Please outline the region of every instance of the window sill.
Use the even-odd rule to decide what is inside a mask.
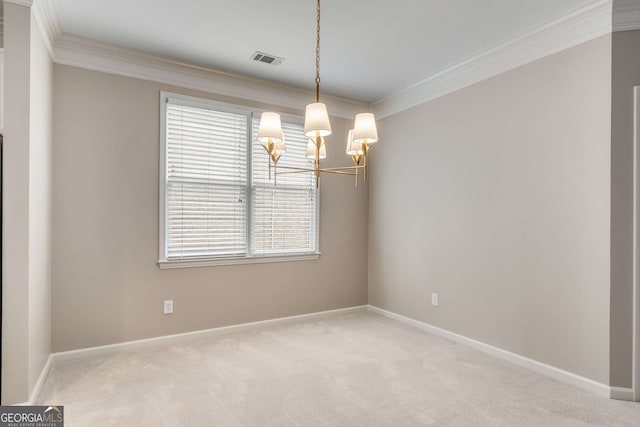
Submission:
[[[198,267],[221,266],[249,264],[270,263],[315,260],[320,259],[321,252],[315,252],[313,253],[282,255],[271,255],[259,256],[239,257],[217,258],[203,258],[160,260],[158,262],[160,269],[191,268]]]

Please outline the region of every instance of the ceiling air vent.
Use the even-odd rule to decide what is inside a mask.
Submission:
[[[272,65],[277,65],[281,64],[284,59],[273,55],[257,51],[251,56],[252,60]]]

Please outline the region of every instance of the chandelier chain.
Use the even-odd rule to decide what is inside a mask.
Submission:
[[[317,15],[316,48],[316,80],[315,78],[316,86],[316,102],[319,102],[319,97],[320,75],[320,0],[317,0]]]

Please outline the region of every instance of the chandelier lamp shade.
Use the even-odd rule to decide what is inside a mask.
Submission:
[[[257,137],[271,157],[274,162],[277,162],[280,155],[286,152],[286,146],[282,129],[280,116],[278,113],[270,112],[264,112],[261,116],[259,129]]]
[[[306,106],[304,130],[305,135],[310,138],[323,137],[331,135],[332,132],[327,109],[325,103],[316,102]]]
[[[306,158],[313,160],[315,160],[316,154],[316,145],[315,138],[310,138],[307,145]],[[320,137],[321,139],[319,157],[321,160],[326,158],[326,147],[325,142],[323,137]]]
[[[364,155],[363,146],[362,142],[357,143],[353,141],[353,128],[348,133],[346,152],[347,155],[354,156],[360,156]]]
[[[371,113],[361,113],[356,115],[353,133],[353,140],[355,143],[372,144],[378,141],[378,134],[374,115]]]
[[[318,188],[320,173],[331,173],[355,176],[355,182],[357,187],[359,172],[362,168],[365,181],[367,173],[367,155],[372,145],[378,141],[378,135],[374,113],[360,113],[355,116],[354,128],[348,132],[346,152],[352,158],[353,166],[326,168],[321,167],[321,161],[327,158],[326,138],[332,134],[332,130],[326,105],[320,102],[320,0],[317,0],[316,41],[316,97],[315,102],[306,105],[304,124],[304,134],[308,139],[306,158],[313,160],[313,168],[296,168],[277,165],[279,160],[286,152],[286,146],[282,129],[280,115],[274,112],[265,112],[261,115],[258,138],[269,156],[269,179],[271,179],[271,169],[274,169],[274,180],[279,174],[311,172],[315,174],[316,182]]]

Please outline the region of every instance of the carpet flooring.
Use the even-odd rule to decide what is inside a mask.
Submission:
[[[360,312],[323,319],[301,322],[171,344],[56,362],[52,366],[39,397],[39,403],[65,405],[65,426],[419,426],[640,426],[640,404],[606,399],[558,382],[467,347],[373,313]]]

